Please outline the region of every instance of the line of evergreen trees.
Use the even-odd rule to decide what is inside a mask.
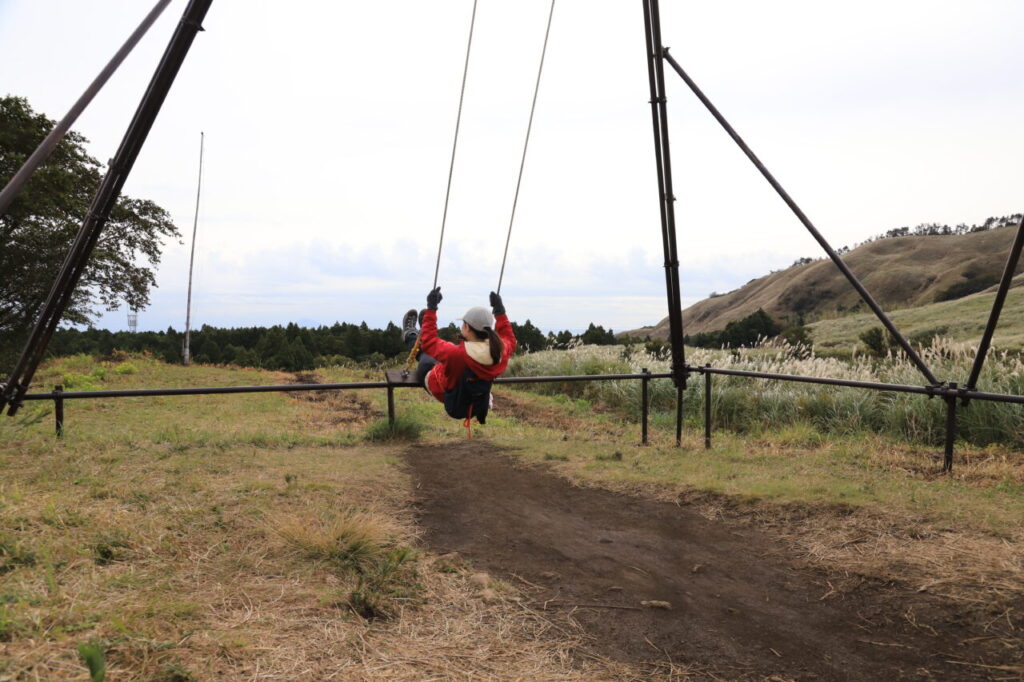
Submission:
[[[752,345],[762,338],[772,338],[779,335],[782,331],[782,326],[762,309],[737,321],[729,322],[723,330],[700,333],[684,337],[684,343],[698,347],[713,348],[720,348],[724,346],[735,348]]]
[[[981,223],[969,225],[965,223],[960,223],[952,227],[947,224],[931,223],[921,223],[914,227],[904,226],[891,229],[850,246],[844,246],[836,250],[842,255],[862,245],[882,240],[910,236],[927,236],[960,235],[990,230],[1019,224],[1024,214],[1016,213],[1011,215],[1001,216],[991,216]],[[825,259],[820,257],[802,257],[793,262],[793,266],[799,266]]]
[[[193,360],[198,363],[227,364],[287,371],[309,370],[322,365],[353,362],[379,365],[405,357],[407,352],[401,329],[391,322],[383,329],[372,329],[364,322],[360,324],[343,323],[309,328],[290,323],[286,326],[230,328],[221,328],[205,325],[190,334],[190,349]],[[170,363],[181,362],[184,334],[171,327],[165,331],[117,332],[100,329],[60,329],[49,344],[49,353],[54,356],[80,354],[106,356],[117,350],[128,352],[147,352]],[[575,335],[568,331],[544,333],[528,320],[522,324],[511,322],[518,342],[517,353],[533,352],[550,348],[564,348],[577,339],[583,343],[604,345],[617,343],[612,332],[592,323],[582,335]],[[458,338],[458,330],[454,323],[439,330],[440,337],[453,342]]]

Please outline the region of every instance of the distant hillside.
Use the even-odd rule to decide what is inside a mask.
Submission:
[[[894,237],[867,243],[843,255],[844,260],[885,310],[919,307],[941,301],[957,299],[993,287],[1000,277],[1015,231],[1014,227],[1001,227],[967,234]],[[787,326],[840,317],[867,310],[858,295],[831,260],[821,259],[788,268],[751,281],[739,289],[698,302],[683,311],[685,334],[716,331],[761,309]],[[625,335],[668,339],[668,322],[666,318],[656,325],[621,333]]]
[[[896,327],[913,342],[919,343],[930,337],[940,336],[959,341],[977,342],[981,338],[991,310],[995,295],[993,286],[988,291],[953,300],[888,312]],[[819,321],[810,325],[815,348],[821,350],[852,350],[861,345],[859,335],[868,328],[881,326],[875,316],[870,312]],[[1014,279],[993,338],[994,347],[1003,350],[1024,350],[1024,275],[1018,275]]]

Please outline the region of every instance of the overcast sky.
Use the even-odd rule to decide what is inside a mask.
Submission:
[[[423,301],[433,276],[472,0],[308,1],[215,0],[124,190],[131,196],[152,199],[170,211],[186,239],[167,245],[151,307],[140,313],[140,329],[183,328],[188,256],[195,199],[200,130],[207,133],[193,309],[194,325],[360,322],[380,327]],[[781,1],[698,2],[662,0],[663,38],[676,57],[837,248],[899,225],[971,222],[1024,209],[1024,62],[1017,43],[1024,28],[1024,3],[1017,0]],[[667,314],[640,0],[558,0],[502,292],[511,316],[548,329],[583,329],[591,320],[618,331],[656,322]],[[548,0],[480,0],[440,276],[443,321],[455,319],[496,286],[549,5]],[[671,71],[667,76],[684,305],[733,288],[803,256],[819,256],[816,244],[684,85]],[[0,0],[0,92],[27,97],[36,110],[59,119],[150,8],[149,0]],[[101,161],[111,157],[186,2],[176,0],[75,126]],[[102,317],[101,327],[125,328],[124,310]]]

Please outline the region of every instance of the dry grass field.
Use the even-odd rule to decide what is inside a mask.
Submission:
[[[382,391],[326,394],[271,394],[68,402],[66,438],[54,439],[51,414],[32,425],[49,406],[31,404],[17,417],[0,423],[0,680],[90,680],[84,652],[105,663],[108,680],[321,679],[413,679],[482,676],[577,679],[618,676],[616,664],[571,656],[580,634],[555,630],[547,620],[503,596],[487,602],[458,559],[433,556],[418,547],[407,476],[398,464],[404,442],[368,442],[382,414]],[[41,386],[102,372],[104,387],[286,383],[294,377],[277,373],[196,366],[186,370],[139,358],[103,363],[77,358],[51,364],[41,376]],[[406,418],[418,408],[411,396],[406,396]]]
[[[708,669],[671,663],[657,668],[614,655],[571,614],[551,615],[530,600],[526,584],[495,572],[486,577],[466,558],[434,551],[423,538],[415,486],[405,462],[419,449],[466,443],[462,428],[417,390],[398,393],[399,423],[395,433],[384,427],[384,391],[68,401],[66,437],[55,439],[48,403],[31,403],[17,418],[0,420],[0,680],[86,680],[103,665],[109,680],[306,679],[632,679],[653,677],[710,679]],[[1024,455],[1006,447],[963,448],[953,476],[939,476],[934,449],[861,433],[826,437],[808,425],[793,425],[742,436],[718,431],[710,453],[690,427],[680,450],[673,446],[667,417],[656,417],[650,447],[637,447],[638,425],[598,403],[499,389],[494,417],[473,433],[481,443],[585,488],[613,490],[694,510],[710,522],[764,534],[793,561],[827,580],[824,601],[876,585],[899,585],[962,619],[973,642],[954,659],[973,679],[1021,677]],[[80,356],[49,363],[38,385],[125,387],[285,383],[296,378],[278,373],[223,367],[175,367],[137,356],[98,361]],[[320,381],[377,380],[378,374],[326,368],[312,377]],[[947,627],[911,608],[902,615],[921,629]]]

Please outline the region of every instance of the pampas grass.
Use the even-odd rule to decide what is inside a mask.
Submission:
[[[872,431],[927,444],[941,443],[945,433],[945,402],[918,395],[738,377],[713,377],[712,416],[716,427],[742,432],[758,432],[765,428],[808,422],[824,432],[837,433]],[[881,359],[859,356],[851,360],[821,357],[806,348],[764,344],[755,347],[729,350],[686,348],[687,365],[774,373],[923,386],[924,378],[906,357],[891,354]],[[514,358],[509,367],[509,376],[634,373],[647,369],[654,373],[670,371],[670,360],[637,347],[607,346],[578,346],[562,351],[544,351]],[[1014,404],[977,401],[959,410],[958,437],[979,447],[995,443],[1024,447],[1024,408]],[[529,390],[549,394],[563,394],[615,407],[632,416],[640,412],[640,380],[532,385]],[[930,347],[921,350],[921,357],[939,379],[963,383],[969,374],[976,350],[972,345],[937,338]],[[995,350],[989,354],[978,388],[991,393],[1024,394],[1024,362],[1020,355]],[[668,412],[675,407],[675,389],[669,380],[650,381],[651,409]],[[703,379],[693,374],[684,394],[684,414],[703,414]]]

